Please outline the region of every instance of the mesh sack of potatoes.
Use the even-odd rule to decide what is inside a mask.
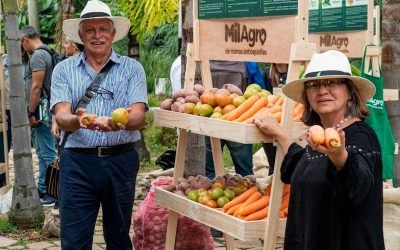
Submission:
[[[168,186],[173,184],[173,178],[162,176],[152,181],[152,185],[149,193],[143,201],[135,214],[133,218],[133,225],[134,233],[132,239],[135,250],[150,250],[165,249],[165,243],[167,230],[168,218],[169,213],[167,209],[157,204],[155,200],[154,188],[159,187]],[[175,246],[175,250],[199,249],[210,250],[214,249],[214,242],[208,226],[183,216],[179,216],[176,235]]]

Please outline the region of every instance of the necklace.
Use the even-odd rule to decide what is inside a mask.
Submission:
[[[344,123],[348,121],[348,120],[352,118],[352,116],[350,115],[346,117],[339,122],[334,128],[341,128]]]

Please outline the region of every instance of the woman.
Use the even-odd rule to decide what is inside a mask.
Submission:
[[[67,57],[73,56],[79,54],[84,49],[83,45],[79,44],[78,44],[74,42],[68,37],[66,37],[65,40],[64,44],[63,42],[64,55]]]
[[[285,85],[283,89],[284,94],[295,101],[303,103],[306,108],[302,120],[307,125],[319,124],[325,128],[334,127],[339,131],[342,142],[342,147],[332,149],[322,145],[314,145],[309,137],[307,139],[308,145],[304,148],[293,142],[272,117],[264,116],[255,118],[255,124],[266,134],[276,139],[286,154],[281,167],[281,178],[284,183],[291,184],[291,191],[285,237],[285,249],[302,249],[306,250],[315,249],[330,249],[334,250],[353,249],[384,249],[383,232],[382,165],[379,143],[375,134],[371,128],[362,121],[369,114],[364,102],[373,96],[375,89],[374,85],[366,79],[352,76],[349,61],[343,53],[336,51],[328,51],[321,54],[314,54],[305,73],[305,78],[291,82]]]

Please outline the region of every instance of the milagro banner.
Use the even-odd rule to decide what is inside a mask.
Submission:
[[[287,63],[289,60],[291,44],[294,42],[295,16],[284,16],[280,17],[266,18],[216,20],[197,20],[198,33],[195,32],[195,42],[197,43],[195,57],[198,60],[223,60],[238,61],[253,61],[264,62]]]

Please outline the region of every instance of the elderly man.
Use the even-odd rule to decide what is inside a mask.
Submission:
[[[135,60],[115,54],[111,44],[126,36],[130,25],[126,18],[112,16],[109,7],[101,1],[91,0],[87,4],[78,19],[64,20],[63,31],[72,41],[84,45],[85,49],[80,55],[66,59],[57,65],[53,72],[51,94],[51,108],[55,113],[57,123],[65,136],[67,131],[71,133],[61,153],[60,162],[60,189],[59,202],[61,218],[61,249],[91,249],[95,224],[100,205],[103,211],[104,235],[107,249],[132,249],[132,244],[129,236],[136,177],[140,162],[132,143],[140,139],[139,129],[143,127],[145,112],[148,108],[146,82],[145,74],[142,66]],[[86,91],[98,75],[104,74],[105,68],[111,68],[98,86],[90,91],[92,98],[86,107],[75,110]],[[128,112],[128,124],[113,123],[111,113],[118,108],[126,108]],[[94,114],[98,117],[90,125],[81,123],[86,114]]]

